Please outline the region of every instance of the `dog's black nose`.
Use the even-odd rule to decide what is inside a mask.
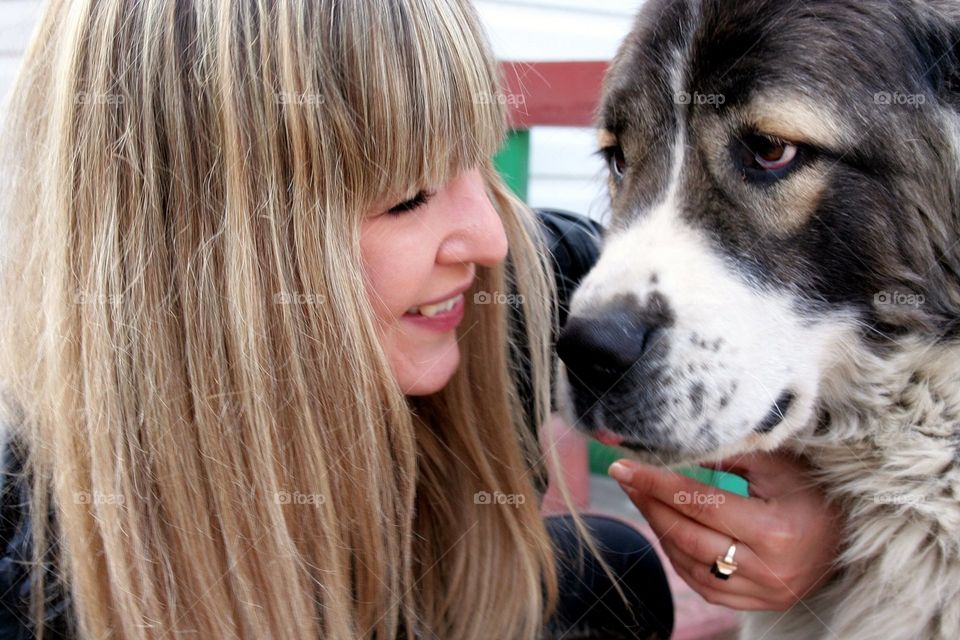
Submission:
[[[669,323],[663,314],[644,313],[637,305],[628,302],[608,307],[598,317],[571,316],[560,335],[557,347],[558,355],[568,369],[575,384],[596,388],[601,386],[605,389],[615,384],[648,356],[661,338],[661,330]]]

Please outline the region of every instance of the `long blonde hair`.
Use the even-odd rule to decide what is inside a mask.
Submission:
[[[503,305],[472,305],[459,335],[464,359],[447,388],[431,397],[406,399],[390,374],[363,285],[358,236],[361,216],[384,197],[447,181],[466,167],[482,166],[510,240],[511,285],[505,268],[479,269],[477,291],[515,290],[523,300],[539,422],[549,410],[546,368],[552,295],[531,214],[505,191],[488,164],[505,131],[495,66],[468,0],[289,0],[197,1],[51,0],[35,33],[13,92],[3,139],[3,299],[0,340],[3,393],[12,435],[26,445],[38,561],[57,538],[57,565],[82,638],[355,638],[434,637],[462,640],[534,637],[557,599],[554,561],[529,474],[534,454],[508,358],[511,334]],[[42,615],[42,570],[36,564],[33,616]],[[513,496],[506,504],[488,504],[481,492]],[[56,517],[50,528],[40,516],[50,508]]]

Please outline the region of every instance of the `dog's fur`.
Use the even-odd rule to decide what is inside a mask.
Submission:
[[[846,514],[845,542],[835,579],[785,614],[749,614],[744,621],[744,638],[876,640],[960,637],[960,111],[960,2],[926,0],[649,0],[607,74],[600,115],[601,147],[622,177],[611,171],[612,218],[600,259],[573,298],[570,319],[561,338],[560,402],[571,421],[587,433],[612,432],[641,460],[666,464],[712,461],[753,450],[794,449],[808,456],[826,490]],[[799,145],[794,167],[777,176],[749,164],[760,134]]]

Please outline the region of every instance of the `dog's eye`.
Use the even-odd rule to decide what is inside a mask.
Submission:
[[[622,147],[616,145],[602,149],[600,153],[605,157],[611,172],[618,182],[624,177],[627,167],[626,159]]]
[[[757,163],[761,168],[772,171],[780,170],[790,165],[796,157],[798,149],[796,145],[773,140],[763,142],[754,156]]]
[[[786,176],[797,164],[800,154],[800,146],[774,137],[757,134],[750,134],[734,142],[734,156],[740,170],[747,179],[762,182],[770,182],[778,180]]]

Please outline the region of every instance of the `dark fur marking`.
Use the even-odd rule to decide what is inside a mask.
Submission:
[[[791,405],[795,399],[795,394],[791,391],[784,391],[779,397],[764,420],[753,430],[756,432],[762,434],[768,433],[781,423],[789,411]]]
[[[705,387],[702,382],[698,382],[691,387],[689,397],[694,415],[700,415],[703,410],[704,403]]]
[[[694,440],[699,444],[701,440],[705,441],[703,449],[708,451],[716,448],[719,442],[719,440],[713,428],[712,424],[708,422],[704,424],[699,428]]]

